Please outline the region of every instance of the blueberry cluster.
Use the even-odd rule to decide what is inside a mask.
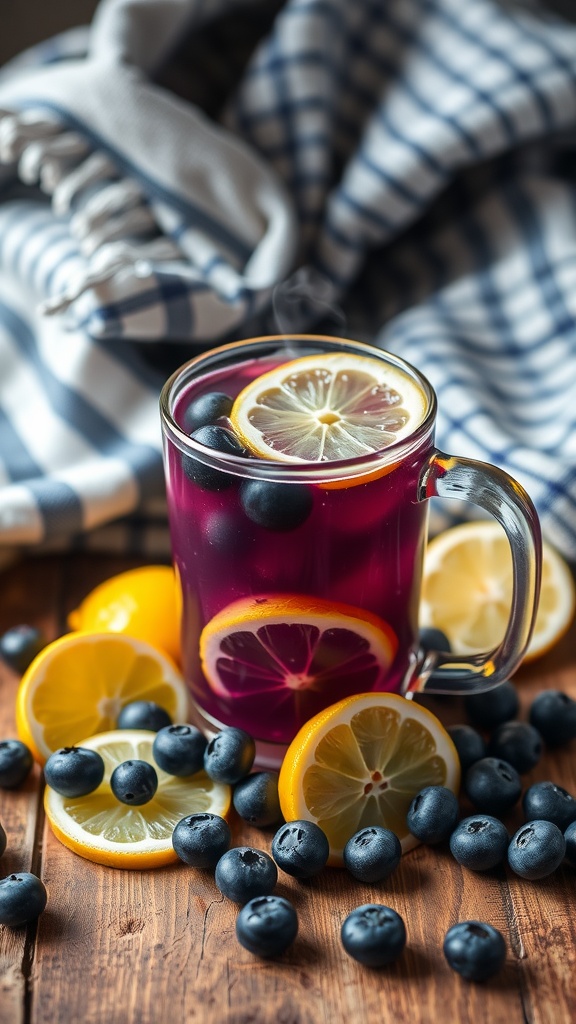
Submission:
[[[216,492],[226,490],[237,485],[240,505],[248,520],[268,530],[279,532],[291,531],[299,527],[308,519],[313,507],[313,491],[305,485],[253,479],[241,479],[189,454],[182,455],[182,467],[186,476],[202,490]],[[191,402],[184,413],[183,425],[191,439],[206,449],[232,456],[249,456],[232,430],[228,417],[233,403],[231,397],[219,392],[212,392],[201,396]],[[211,524],[211,542],[215,542],[217,535],[222,532],[222,520]]]
[[[463,792],[477,812],[459,821],[458,802],[453,794],[442,787],[429,787],[416,796],[407,813],[407,823],[410,830],[422,843],[433,843],[448,839],[452,855],[462,866],[475,871],[488,871],[506,860],[515,873],[526,879],[543,878],[555,871],[565,859],[574,864],[574,843],[576,836],[576,798],[552,781],[535,782],[523,791],[521,776],[537,765],[545,746],[556,747],[576,737],[576,702],[559,691],[544,691],[533,700],[526,722],[518,720],[519,700],[515,686],[508,680],[493,691],[467,697],[464,702],[471,724],[459,724],[448,729],[459,756],[463,778]],[[525,822],[511,837],[501,818],[517,804],[521,797]]]

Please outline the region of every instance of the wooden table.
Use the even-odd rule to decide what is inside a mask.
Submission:
[[[38,767],[20,790],[0,792],[0,818],[8,835],[8,848],[0,863],[1,875],[28,869],[42,876],[49,893],[48,907],[36,926],[15,930],[0,927],[0,1024],[181,1024],[191,1022],[252,1024],[335,1024],[339,1021],[423,1024],[573,1024],[576,1020],[575,966],[576,962],[576,870],[566,867],[537,884],[521,880],[503,867],[481,875],[462,870],[445,849],[420,848],[407,855],[391,879],[373,888],[356,882],[340,870],[327,870],[306,885],[281,874],[277,890],[295,902],[301,926],[295,945],[277,961],[259,961],[238,945],[235,936],[236,907],[219,894],[211,876],[180,865],[149,872],[123,871],[94,865],[67,851],[53,836],[43,817],[41,772]],[[22,621],[41,626],[50,639],[66,631],[66,614],[99,580],[138,563],[125,559],[78,555],[29,559],[0,574],[0,632]],[[338,938],[342,920],[354,906],[373,901],[391,905],[405,918],[408,936],[406,951],[394,965],[378,971],[364,969],[345,954]],[[442,953],[443,934],[455,922],[468,919],[489,921],[503,932],[509,949],[505,968],[493,981],[478,986],[463,981],[448,968]],[[576,697],[576,628],[551,653],[517,675],[524,706],[543,687],[560,688]],[[547,756],[525,780],[553,779],[576,793],[576,743]],[[15,736],[14,700],[18,679],[7,668],[0,668],[0,737]],[[272,834],[249,829],[236,820],[233,824],[235,841],[270,850]],[[456,701],[438,698],[427,705],[447,722],[463,718]],[[515,828],[522,820],[519,812],[506,823]]]

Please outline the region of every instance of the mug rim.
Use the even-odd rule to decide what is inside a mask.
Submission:
[[[171,442],[185,455],[191,455],[203,464],[243,478],[262,479],[295,483],[323,483],[366,476],[401,462],[418,449],[433,431],[437,413],[437,399],[434,389],[426,377],[412,364],[393,353],[365,342],[334,336],[285,332],[242,339],[205,350],[180,365],[166,380],[161,390],[159,402],[163,437]],[[383,449],[360,457],[323,463],[295,462],[283,462],[231,454],[209,449],[192,438],[178,425],[173,414],[175,400],[198,371],[220,368],[237,352],[243,351],[245,356],[263,351],[267,347],[289,343],[307,343],[320,349],[349,351],[353,349],[366,356],[393,364],[417,382],[424,395],[426,405],[424,415],[413,432]]]

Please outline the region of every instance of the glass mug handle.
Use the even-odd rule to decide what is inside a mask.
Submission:
[[[540,589],[542,541],[538,517],[532,502],[522,486],[504,472],[490,465],[472,460],[450,456],[435,450],[420,477],[418,499],[422,501],[434,496],[471,501],[487,511],[501,524],[507,536],[512,553],[513,581],[512,607],[504,638],[496,650],[474,655],[454,655],[433,650],[427,651],[416,678],[408,690],[424,691],[428,694],[463,694],[490,690],[506,679],[517,667],[529,642],[535,618]]]

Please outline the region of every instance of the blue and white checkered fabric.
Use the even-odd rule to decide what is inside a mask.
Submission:
[[[326,308],[344,312],[337,332],[370,340],[409,359],[429,377],[439,395],[438,445],[445,451],[495,463],[522,482],[536,503],[546,536],[569,558],[576,559],[576,29],[533,5],[492,0],[273,0],[103,0],[91,29],[52,40],[4,68],[0,81],[0,550],[97,543],[153,555],[167,553],[157,395],[167,371],[161,352],[182,363],[199,347],[264,330],[326,329]],[[240,25],[259,29],[261,35],[239,67]],[[286,296],[297,294],[305,280],[309,291],[286,318]],[[442,514],[471,514],[449,503]]]

